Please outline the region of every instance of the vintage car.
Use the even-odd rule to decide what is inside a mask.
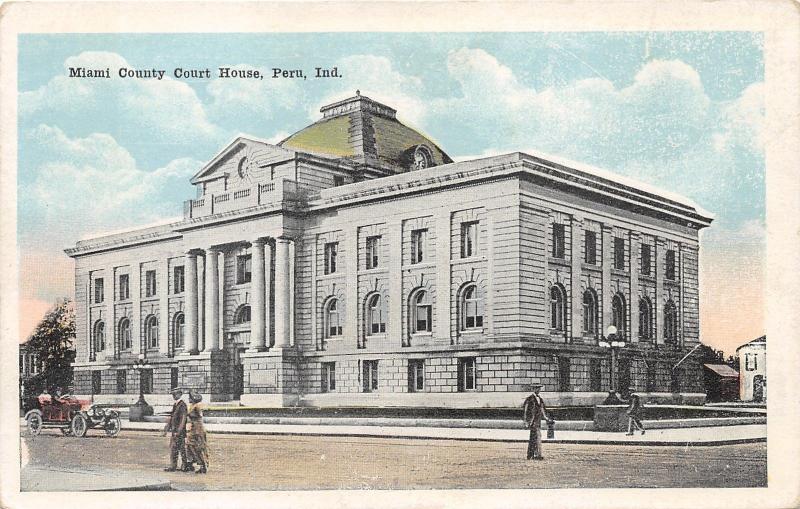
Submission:
[[[59,428],[64,435],[73,435],[77,437],[84,437],[89,429],[94,428],[103,429],[108,437],[116,437],[122,428],[118,411],[91,404],[91,401],[78,399],[69,395],[54,397],[48,394],[40,394],[37,399],[37,408],[32,409],[25,414],[28,431],[34,436],[40,434],[43,428]]]

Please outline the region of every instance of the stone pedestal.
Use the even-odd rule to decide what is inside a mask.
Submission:
[[[243,405],[250,406],[283,407],[296,405],[299,400],[299,358],[295,347],[283,348],[273,347],[267,352],[247,352],[241,355],[244,372],[244,382],[243,393],[240,399]]]
[[[224,350],[216,350],[193,355],[182,355],[178,357],[179,375],[179,387],[185,391],[191,390],[201,393],[206,401],[229,401],[232,396],[230,387],[232,382],[229,378],[228,352]]]

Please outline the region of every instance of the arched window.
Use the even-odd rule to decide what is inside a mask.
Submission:
[[[147,348],[158,348],[158,318],[154,315],[149,315],[145,321],[145,336]]]
[[[246,304],[239,306],[236,312],[234,318],[234,323],[237,325],[242,325],[247,324],[251,322],[251,306]]]
[[[595,336],[597,335],[597,298],[595,292],[591,289],[587,289],[583,295],[583,330],[584,334]]]
[[[420,290],[412,295],[411,301],[412,333],[432,332],[432,308],[428,292]]]
[[[173,329],[174,347],[178,348],[182,348],[184,346],[185,326],[185,314],[181,312],[177,313],[173,319]]]
[[[618,340],[625,340],[626,336],[626,321],[625,302],[623,296],[617,293],[612,300],[612,323],[617,329],[617,334]]]
[[[325,307],[324,319],[325,323],[325,329],[324,334],[326,338],[338,337],[342,335],[342,328],[338,303],[338,299],[332,297],[327,303]]]
[[[95,351],[100,352],[105,350],[105,328],[103,320],[98,320],[95,324],[93,328],[93,336]]]
[[[118,327],[118,334],[120,345],[122,350],[130,350],[132,347],[131,329],[131,325],[130,321],[126,316],[120,320]]]
[[[670,298],[664,306],[664,339],[666,343],[677,344],[677,309],[673,301]]]
[[[644,297],[639,300],[639,338],[643,340],[652,340],[652,306],[648,298]]]
[[[563,331],[567,328],[565,322],[566,316],[566,301],[564,289],[559,285],[552,285],[550,292],[550,323],[551,329],[558,331]]]
[[[476,284],[470,284],[464,288],[461,298],[461,330],[476,329],[483,327],[484,306],[482,297],[479,292]]]
[[[367,298],[365,311],[366,319],[366,334],[368,335],[381,334],[386,332],[386,313],[384,308],[383,301],[380,294],[373,294]]]

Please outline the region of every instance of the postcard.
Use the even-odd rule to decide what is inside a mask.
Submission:
[[[797,295],[797,12],[791,3],[459,3],[455,2],[202,4],[164,2],[147,4],[6,4],[2,19],[3,367],[2,507],[40,507],[64,502],[110,507],[157,503],[177,507],[331,504],[344,507],[540,506],[573,507],[788,507],[797,503],[796,427]]]

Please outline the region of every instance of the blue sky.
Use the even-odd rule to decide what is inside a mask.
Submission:
[[[317,119],[319,106],[352,95],[355,90],[397,108],[400,120],[430,135],[455,159],[520,150],[535,150],[589,163],[686,195],[716,214],[718,220],[703,237],[711,306],[733,306],[723,295],[740,295],[744,290],[720,287],[746,264],[750,292],[762,282],[764,193],[763,116],[763,42],[761,34],[741,32],[597,33],[403,33],[36,35],[19,37],[19,248],[34,260],[51,260],[64,275],[44,281],[22,266],[22,297],[46,303],[59,295],[71,295],[70,264],[59,250],[88,234],[181,215],[182,201],[193,194],[187,179],[237,134],[246,133],[276,141]],[[337,66],[344,78],[326,80],[197,80],[67,79],[67,66],[165,68],[169,77],[174,67],[215,69],[220,66],[299,69]],[[760,317],[744,329],[720,328],[719,338],[761,333]]]

